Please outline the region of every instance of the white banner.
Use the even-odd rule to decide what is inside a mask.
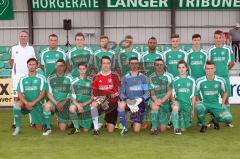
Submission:
[[[238,76],[233,76],[231,77],[230,78],[231,87],[233,95],[231,98],[230,96],[230,104],[240,104],[240,77]]]

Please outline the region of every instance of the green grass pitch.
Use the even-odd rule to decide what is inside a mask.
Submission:
[[[126,136],[120,136],[118,130],[112,134],[107,134],[105,130],[102,130],[100,136],[93,136],[89,133],[81,133],[71,136],[67,135],[67,132],[61,132],[56,129],[56,122],[54,121],[53,133],[49,136],[45,137],[39,132],[28,126],[28,116],[25,116],[22,120],[22,133],[18,136],[12,136],[12,131],[11,127],[12,121],[12,111],[8,110],[0,110],[0,159],[72,159],[70,158],[86,159],[158,159],[156,158],[165,159],[240,159],[240,121],[239,117],[240,107],[235,106],[231,108],[234,118],[234,128],[228,128],[221,124],[221,130],[214,130],[213,128],[209,128],[206,133],[203,134],[199,133],[199,128],[194,121],[192,127],[185,132],[184,132],[182,136],[177,136],[173,134],[172,129],[165,133],[160,133],[156,136],[151,136],[149,130],[145,130],[140,134],[136,135],[131,132]]]

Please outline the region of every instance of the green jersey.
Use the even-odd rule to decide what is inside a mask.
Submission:
[[[171,88],[172,90],[172,82],[173,76],[170,74],[166,72],[164,74],[160,75],[158,75],[154,72],[155,73],[151,74],[149,78],[150,78],[150,85],[151,95],[157,95],[155,96],[159,99],[162,99],[167,93]],[[169,101],[168,99],[164,104],[168,103]]]
[[[181,76],[177,76],[173,81],[173,96],[176,100],[177,101],[181,104],[186,105],[192,105],[191,103],[191,99],[197,94],[196,89],[196,87],[194,79],[189,76],[188,76],[185,78],[179,77]]]
[[[70,93],[70,89],[72,81],[72,77],[67,75],[61,76],[56,75],[58,74],[54,74],[50,76],[49,77],[47,81],[48,87],[48,91],[57,101],[61,102],[63,100],[67,98],[69,98]]]
[[[190,49],[189,53],[188,51],[187,60],[189,69],[189,73],[191,77],[192,77],[196,80],[201,77],[204,76],[205,76],[205,66],[207,59],[207,53],[202,49],[199,50],[201,51],[196,52],[192,49]]]
[[[187,62],[187,53],[181,49],[176,50],[178,51],[172,51],[174,50],[170,49],[164,52],[164,60],[166,64],[167,68],[167,71],[173,75],[175,77],[179,75],[178,68],[177,70],[177,65],[179,61],[183,60]]]
[[[77,68],[79,63],[81,62],[85,62],[88,66],[93,64],[94,57],[93,53],[91,49],[85,46],[83,48],[79,48],[75,47],[71,49],[68,53],[68,61],[72,68],[72,76],[74,77],[78,77],[79,75],[78,68]]]
[[[77,101],[81,103],[84,102],[85,102],[91,99],[92,96],[91,89],[92,91],[91,86],[91,78],[90,80],[87,76],[87,78],[83,79],[79,77],[77,77],[72,83],[71,90],[72,94],[72,98],[77,100]]]
[[[116,58],[116,54],[113,50],[105,51],[104,51],[100,49],[95,52],[94,53],[94,65],[98,70],[99,72],[101,69],[101,58],[104,56],[108,56],[111,60],[112,64],[112,68],[115,68]]]
[[[41,65],[45,66],[44,67],[45,76],[48,78],[49,76],[55,72],[55,67],[57,60],[62,59],[66,61],[67,59],[67,58],[64,51],[60,48],[57,48],[56,51],[50,51],[50,49],[48,48],[44,50],[41,53]]]
[[[148,51],[143,54],[142,55],[140,61],[144,69],[144,71],[147,76],[151,75],[154,71],[154,61],[157,59],[163,59],[163,56],[161,52],[160,54],[160,52],[156,50],[154,53],[151,53]]]
[[[229,76],[229,69],[228,67],[229,63],[234,61],[234,56],[233,52],[231,48],[225,45],[224,45],[220,48],[218,48],[214,45],[208,49],[209,57],[208,57],[210,61],[214,62],[216,66],[216,75],[221,76],[219,77],[224,77]]]
[[[31,76],[27,75],[22,77],[19,82],[18,85],[17,91],[23,93],[25,97],[26,100],[30,102],[34,101],[37,97],[38,98],[41,92],[41,91],[45,91],[47,89],[46,84],[46,79],[43,75],[37,74],[33,76]]]
[[[135,49],[133,48],[129,51],[128,51],[125,49],[121,50],[118,55],[118,59],[117,57],[118,62],[117,63],[119,68],[120,68],[122,76],[123,76],[129,72],[129,59],[132,57],[137,57],[139,62],[141,57],[141,56],[139,52]]]
[[[214,106],[219,104],[219,98],[223,93],[227,91],[226,84],[224,79],[218,76],[214,76],[214,79],[212,80],[208,80],[206,76],[204,76],[197,80],[197,89],[198,95],[204,103],[211,104]]]

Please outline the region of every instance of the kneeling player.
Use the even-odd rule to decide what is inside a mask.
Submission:
[[[208,61],[205,66],[206,76],[203,77],[197,80],[197,90],[199,94],[199,100],[200,100],[196,105],[196,110],[197,116],[199,121],[202,126],[200,132],[204,132],[208,129],[207,128],[205,121],[205,117],[207,113],[208,113],[212,114],[214,118],[213,119],[214,128],[219,130],[219,126],[218,122],[223,122],[228,124],[232,122],[232,116],[227,107],[225,104],[228,97],[228,93],[226,84],[224,79],[220,77],[215,75],[214,73],[216,70],[215,64],[212,62]],[[221,105],[219,100],[219,96],[222,96],[222,100]]]
[[[194,116],[195,96],[196,92],[194,79],[187,75],[187,69],[188,69],[187,65],[185,61],[181,60],[182,61],[179,61],[177,66],[180,75],[175,78],[174,77],[173,86],[173,107],[175,110],[178,106],[178,113],[173,113],[172,115],[172,119],[174,130],[176,135],[182,135],[181,131],[182,131],[191,126],[192,121],[192,117]]]
[[[18,94],[18,96],[20,100],[16,102],[13,108],[13,113],[15,121],[16,127],[13,133],[14,136],[19,134],[20,132],[21,119],[21,115],[24,115],[30,113],[32,118],[32,123],[36,124],[36,128],[40,131],[42,131],[43,120],[42,115],[42,109],[43,99],[45,95],[46,85],[46,81],[45,77],[36,73],[37,68],[38,64],[37,60],[34,58],[30,58],[27,62],[27,66],[29,71],[27,75],[22,77],[19,82],[17,90]]]
[[[48,85],[48,90],[47,95],[49,99],[49,101],[44,104],[44,110],[43,114],[44,116],[44,120],[46,127],[45,132],[42,134],[45,136],[49,135],[52,132],[51,127],[51,112],[56,112],[57,114],[58,125],[60,129],[60,130],[64,131],[69,123],[69,107],[70,103],[69,100],[69,96],[70,88],[72,80],[72,77],[68,76],[65,74],[66,68],[66,64],[64,60],[60,59],[59,59],[56,64],[56,73],[50,76],[47,81]]]
[[[98,116],[98,109],[101,111],[105,112],[105,119],[107,127],[108,132],[110,133],[114,132],[115,127],[117,119],[117,104],[118,100],[120,83],[118,75],[111,72],[111,59],[107,56],[103,56],[101,59],[101,68],[102,66],[101,72],[96,75],[93,79],[92,85],[92,89],[94,101],[91,104],[91,113],[93,121],[94,128],[93,135],[99,135]]]
[[[173,76],[169,73],[165,72],[165,64],[163,60],[161,59],[156,59],[154,63],[155,72],[150,76],[150,86],[151,100],[150,104],[151,110],[151,115],[152,125],[151,134],[153,135],[157,135],[159,124],[160,126],[160,131],[162,132],[166,131],[167,125],[171,114],[171,110],[169,98],[171,97],[172,89],[172,82]]]
[[[84,62],[82,62],[78,64],[79,77],[75,79],[72,83],[71,87],[72,97],[72,104],[69,108],[70,112],[70,119],[72,120],[74,127],[74,128],[69,134],[69,135],[79,133],[79,127],[81,126],[86,133],[90,128],[92,124],[92,119],[90,111],[90,103],[92,102],[91,89],[91,81],[89,77],[88,78],[86,74],[87,70],[87,64]]]
[[[141,129],[141,126],[143,122],[143,119],[145,111],[145,103],[149,97],[149,89],[147,77],[139,72],[139,63],[138,58],[134,57],[130,57],[129,62],[130,72],[125,75],[122,79],[121,84],[121,88],[120,99],[121,101],[118,106],[118,114],[120,122],[123,126],[123,128],[121,132],[121,135],[126,135],[128,132],[128,127],[126,121],[126,115],[125,111],[126,105],[130,108],[131,114],[130,118],[133,124],[133,128],[134,132],[139,133]]]

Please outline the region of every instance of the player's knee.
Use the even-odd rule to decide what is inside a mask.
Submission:
[[[196,103],[195,109],[197,113],[200,113],[205,111],[205,107],[204,107],[203,103],[198,103],[197,105]]]
[[[51,104],[47,102],[47,104],[46,102],[43,106],[44,111],[50,111],[51,105]]]
[[[118,109],[120,110],[124,110],[126,106],[126,102],[122,101],[118,103]]]
[[[162,126],[161,124],[160,128],[160,132],[165,132],[167,130],[166,126]]]
[[[159,108],[156,104],[152,104],[151,106],[151,110],[158,111],[159,109]]]
[[[179,104],[177,102],[173,102],[172,107],[172,111],[174,112],[178,112],[179,110]]]
[[[14,105],[13,108],[13,110],[21,110],[21,107],[17,105]]]
[[[75,106],[70,106],[69,109],[70,113],[76,113],[76,109]]]
[[[67,127],[68,126],[63,125],[65,126],[60,125],[62,126],[59,126],[60,131],[65,131]]]
[[[231,123],[232,121],[232,115],[229,113],[225,115],[224,114],[223,119],[225,123]]]
[[[174,105],[172,108],[173,113],[174,112],[178,112],[179,109],[177,105]]]

